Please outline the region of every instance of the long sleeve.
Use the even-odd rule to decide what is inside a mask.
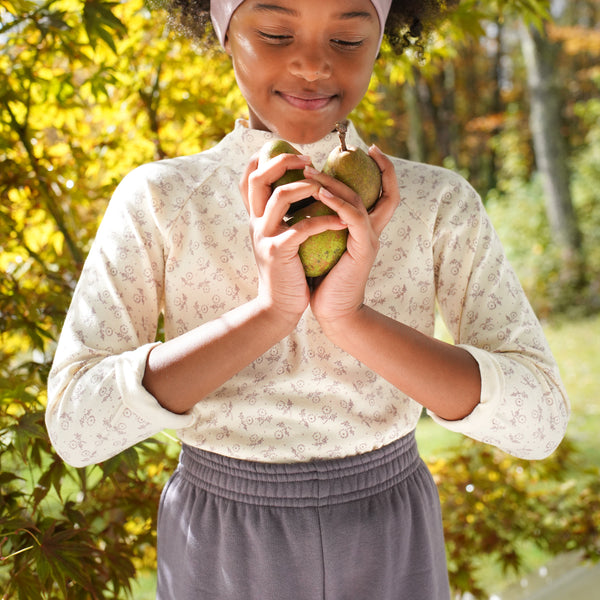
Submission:
[[[441,196],[434,239],[438,300],[442,315],[457,344],[469,351],[479,364],[482,386],[480,403],[466,419],[452,422],[430,415],[446,428],[499,447],[516,456],[531,459],[544,458],[554,451],[564,436],[569,414],[569,403],[555,363],[540,325],[513,270],[507,260],[497,236],[475,192],[469,186],[461,185],[463,192],[459,197],[451,187]]]
[[[141,384],[147,356],[154,344],[163,291],[165,232],[155,218],[158,212],[167,208],[153,204],[152,177],[141,176],[151,167],[142,167],[126,177],[115,191],[83,269],[61,334],[49,380],[46,422],[53,445],[66,462],[78,467],[99,462],[152,435],[165,428],[179,428],[192,422],[190,415],[177,415],[163,409]],[[174,210],[178,207],[175,197]]]

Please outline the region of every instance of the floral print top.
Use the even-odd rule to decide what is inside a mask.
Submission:
[[[147,355],[154,345],[159,317],[163,312],[165,338],[173,338],[255,297],[259,280],[248,233],[248,217],[237,185],[249,160],[273,134],[251,129],[242,121],[215,147],[199,154],[147,164],[134,170],[118,185],[89,253],[59,340],[49,382],[46,422],[53,444],[66,462],[78,466],[99,462],[166,428],[176,430],[183,443],[232,457],[265,462],[290,462],[341,457],[372,451],[415,430],[423,407],[325,338],[309,307],[293,332],[183,415],[168,412],[141,386]],[[432,415],[439,424],[527,459],[548,456],[563,438],[570,408],[557,368],[539,324],[507,259],[477,194],[461,176],[441,168],[394,158],[402,201],[381,237],[381,248],[368,281],[365,302],[375,309],[432,336],[438,308],[455,343],[469,351],[479,364],[482,383],[481,402],[467,418],[449,422]],[[338,140],[333,133],[317,143],[296,147],[320,169]],[[348,134],[348,143],[366,148],[352,125]]]

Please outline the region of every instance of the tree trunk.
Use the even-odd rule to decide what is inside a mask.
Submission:
[[[426,144],[422,117],[420,109],[420,101],[418,87],[420,85],[419,74],[414,68],[414,83],[406,81],[403,87],[403,96],[408,123],[407,144],[410,159],[419,162],[425,162],[426,158]]]
[[[521,26],[521,45],[526,66],[528,84],[530,95],[530,124],[537,167],[541,177],[545,195],[547,215],[554,239],[561,248],[565,261],[564,277],[572,283],[581,282],[581,236],[570,194],[567,150],[562,133],[561,104],[560,88],[555,76],[556,54],[559,48],[550,42],[543,32],[530,27]]]

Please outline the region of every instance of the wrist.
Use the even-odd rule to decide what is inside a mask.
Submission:
[[[332,341],[340,346],[344,346],[347,338],[353,337],[364,321],[368,318],[368,314],[370,310],[363,302],[353,309],[333,317],[316,317],[325,335]]]
[[[278,332],[282,339],[295,329],[304,311],[300,311],[284,307],[279,304],[274,303],[270,298],[259,295],[252,302],[256,315],[264,320],[266,325],[272,330]]]

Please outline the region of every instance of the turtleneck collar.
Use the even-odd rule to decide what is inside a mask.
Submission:
[[[233,130],[222,141],[220,145],[231,146],[239,153],[243,153],[249,160],[252,155],[260,150],[266,142],[278,138],[274,133],[250,128],[247,121],[243,119],[237,119]],[[339,144],[339,138],[337,132],[332,132],[317,142],[306,144],[292,144],[299,152],[311,157],[315,168],[322,169],[331,150]],[[349,121],[346,139],[348,145],[367,149],[367,145],[363,142],[353,124]]]

